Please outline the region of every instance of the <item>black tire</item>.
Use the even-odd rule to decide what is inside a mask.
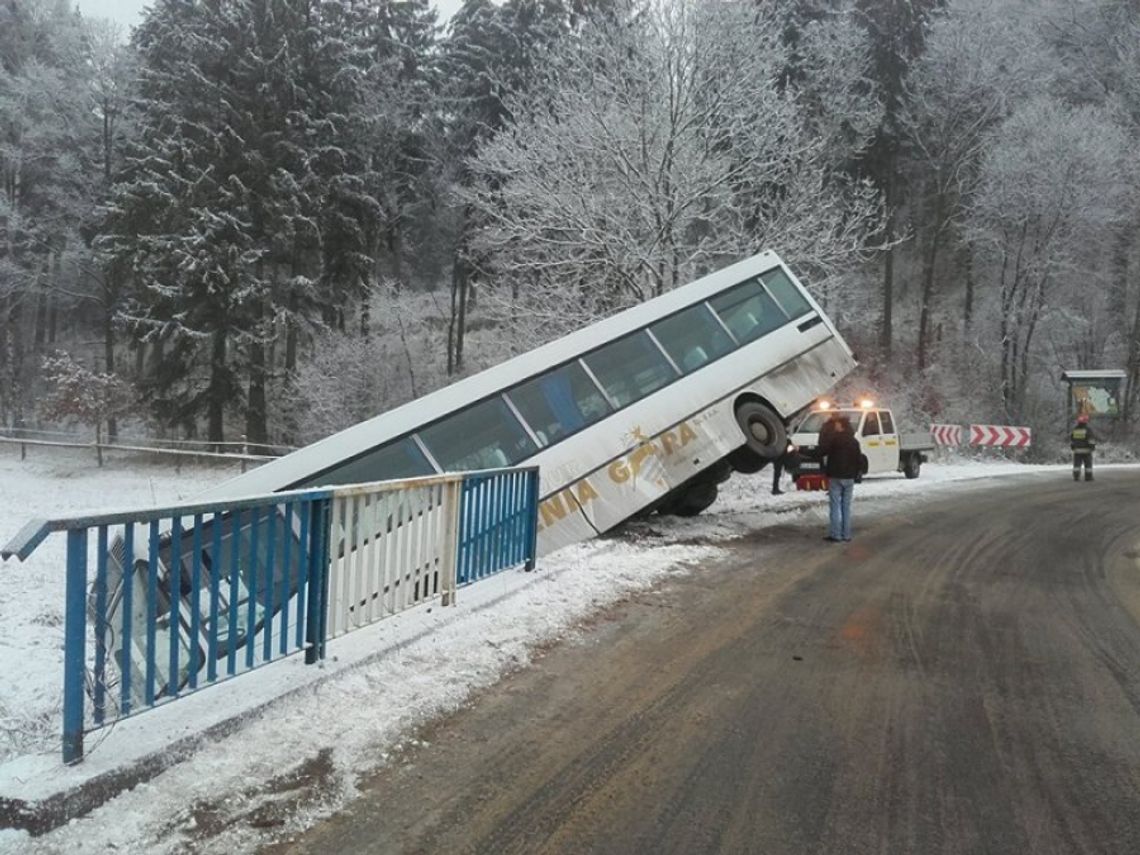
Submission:
[[[736,417],[746,440],[746,448],[765,461],[775,460],[786,452],[788,444],[786,428],[782,419],[766,405],[755,401],[746,401],[736,408]]]
[[[701,476],[703,480],[709,480],[718,484],[723,483],[731,478],[734,469],[727,460],[722,460],[703,472]]]
[[[903,467],[903,473],[907,479],[914,479],[919,477],[922,462],[921,455],[917,454],[909,454],[904,458]]]
[[[718,496],[718,485],[728,480],[733,473],[733,467],[725,460],[721,460],[671,491],[649,509],[663,515],[693,516],[708,508]]]
[[[719,493],[717,482],[701,481],[687,488],[674,499],[659,508],[659,513],[684,517],[692,517],[700,514],[714,503]]]
[[[743,474],[754,474],[761,471],[770,461],[761,457],[746,446],[734,450],[727,459],[731,467],[737,472]]]

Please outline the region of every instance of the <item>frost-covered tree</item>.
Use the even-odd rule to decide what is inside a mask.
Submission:
[[[385,312],[376,316],[367,336],[354,330],[326,332],[315,335],[310,358],[298,367],[293,394],[281,415],[290,425],[299,441],[312,441],[353,425],[446,384],[447,379],[439,341],[439,322],[445,318],[444,308],[429,295],[399,287],[393,279],[376,286],[372,301],[385,304]]]
[[[540,80],[539,68],[549,50],[577,31],[583,23],[583,0],[509,0],[500,6],[487,0],[466,0],[449,24],[447,35],[440,45],[436,67],[443,138],[436,149],[439,167],[448,184],[460,193],[452,193],[445,211],[454,220],[448,337],[448,374],[463,370],[469,297],[473,299],[473,286],[479,274],[477,253],[472,244],[474,222],[472,205],[464,192],[475,180],[467,161],[481,143],[493,137],[511,117],[510,99],[526,100],[528,91]],[[618,18],[627,11],[627,3],[606,1],[589,4],[596,14]]]
[[[882,312],[879,333],[880,349],[885,359],[890,359],[894,331],[895,273],[895,245],[900,235],[896,222],[897,212],[907,204],[909,193],[904,181],[899,155],[902,147],[902,133],[899,120],[905,101],[904,82],[912,62],[922,52],[926,30],[931,13],[941,5],[944,0],[856,0],[857,18],[868,38],[872,64],[870,74],[875,83],[883,105],[881,120],[861,165],[881,192],[886,212],[883,235],[881,295]]]
[[[141,62],[139,136],[132,147],[105,215],[99,247],[113,266],[130,272],[133,292],[122,314],[136,335],[158,346],[166,360],[144,393],[164,422],[191,424],[200,410],[206,411],[210,440],[222,441],[225,409],[239,394],[241,373],[234,350],[242,337],[249,335],[250,304],[261,297],[263,283],[256,277],[259,252],[253,243],[249,188],[240,176],[247,143],[235,130],[242,121],[240,96],[231,86],[230,70],[239,62],[240,15],[245,3],[190,4],[169,0],[154,5],[134,35]],[[195,378],[200,364],[207,381],[200,385]]]
[[[1,53],[0,58],[0,420],[21,422],[28,403],[30,385],[39,361],[26,356],[43,350],[64,290],[65,257],[76,247],[75,233],[90,203],[92,184],[98,181],[84,129],[90,126],[84,94],[87,77],[83,24],[67,3],[56,0],[30,0],[6,5],[0,11]]]
[[[415,241],[414,224],[418,213],[431,204],[436,187],[430,156],[432,142],[427,137],[437,126],[431,121],[434,104],[430,72],[437,12],[424,0],[397,2],[387,1],[366,9],[362,28],[361,49],[367,59],[367,75],[362,91],[362,108],[357,132],[368,167],[368,188],[381,207],[375,253],[382,266],[374,275],[390,277],[395,283],[405,283],[410,245]],[[369,318],[365,314],[362,325],[367,328]]]
[[[1081,262],[1105,248],[1105,238],[1126,212],[1128,188],[1117,180],[1126,169],[1129,147],[1127,137],[1104,110],[1092,107],[1072,108],[1044,95],[1021,106],[991,134],[981,165],[978,185],[966,212],[966,235],[984,264],[1000,354],[999,383],[1001,402],[1008,418],[1021,417],[1034,356],[1035,337],[1047,311],[1072,300],[1072,293],[1097,285],[1097,278]]]
[[[1100,105],[1111,111],[1133,140],[1140,138],[1140,8],[1134,3],[1121,3],[1114,0],[1055,0],[1044,9],[1042,31],[1051,49],[1048,77],[1051,87],[1072,103]],[[1133,193],[1130,214],[1118,223],[1108,259],[1111,266],[1103,309],[1104,353],[1075,353],[1069,358],[1087,367],[1124,366],[1129,376],[1125,408],[1126,422],[1135,416],[1140,387],[1140,258],[1136,238],[1140,225],[1140,194]],[[1140,173],[1134,160],[1130,169],[1121,172],[1119,182],[1140,189]],[[1090,318],[1080,317],[1079,323],[1088,323]]]
[[[978,165],[989,139],[987,134],[1040,85],[1044,65],[1036,20],[1027,7],[1017,16],[984,0],[953,0],[931,26],[923,55],[916,61],[906,81],[906,102],[900,110],[900,124],[916,173],[913,207],[922,255],[919,298],[919,318],[916,354],[919,371],[927,366],[936,273],[942,251],[957,224],[977,177]],[[973,308],[973,279],[968,276],[964,304],[965,327],[970,325]]]
[[[41,404],[41,416],[50,421],[76,421],[94,428],[98,464],[102,466],[103,427],[132,407],[134,400],[134,393],[130,385],[114,374],[92,371],[76,361],[66,352],[59,351],[43,360],[43,375],[52,388]]]
[[[803,43],[838,52],[846,68],[845,95],[826,103],[827,116],[802,104],[796,80],[788,80],[790,58],[777,5],[663,1],[626,20],[595,18],[577,37],[555,46],[542,62],[528,95],[506,100],[511,119],[502,132],[483,145],[469,164],[476,183],[466,197],[481,219],[471,245],[508,316],[519,319],[520,346],[532,344],[668,290],[709,269],[767,247],[779,248],[791,263],[821,279],[859,259],[869,230],[877,227],[877,204],[871,188],[844,181],[838,149],[839,132],[821,132],[825,127],[855,129],[842,154],[848,157],[866,143],[875,108],[872,94],[850,83],[866,68],[867,57],[858,42],[841,39],[835,30]],[[813,85],[835,77],[830,58],[803,59],[806,80]],[[827,87],[810,89],[820,100]]]
[[[100,217],[99,209],[110,197],[115,176],[121,167],[124,146],[135,130],[128,108],[134,96],[136,68],[134,51],[126,41],[120,27],[108,21],[96,19],[84,22],[78,65],[84,76],[81,145],[88,151],[87,160],[96,171],[90,174],[79,233],[84,245],[73,262],[79,275],[77,295],[82,305],[95,307],[99,320],[99,330],[102,336],[104,368],[109,373],[116,372],[117,319],[125,294],[125,277],[122,271],[106,264],[89,248],[96,236]],[[117,432],[116,420],[113,416],[108,423],[108,434],[113,440]]]

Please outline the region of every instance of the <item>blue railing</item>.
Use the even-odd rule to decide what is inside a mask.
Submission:
[[[458,554],[456,578],[459,585],[471,583],[494,573],[503,567],[517,565],[525,562],[528,570],[533,568],[536,553],[538,489],[538,478],[528,470],[471,474],[465,478],[462,487]]]
[[[443,577],[431,594],[454,592],[454,588],[513,566],[533,567],[536,553],[538,470],[530,468],[281,493],[241,500],[30,522],[1,553],[26,559],[51,531],[67,532],[63,730],[64,763],[82,760],[84,732],[304,650],[308,664],[324,658],[331,613],[343,624],[342,610],[354,603],[330,602],[330,578],[343,589],[353,571],[354,594],[370,603],[389,594],[393,580],[405,578],[405,568],[393,565],[416,554],[414,571]],[[346,503],[391,501],[383,497],[422,495],[438,486],[435,501],[406,522],[386,516],[374,535],[359,540],[344,531]],[[430,551],[399,548],[401,538],[422,540],[428,511],[441,514],[435,537],[446,541]],[[94,656],[90,678],[91,720],[86,719],[89,616]],[[424,599],[419,596],[401,601],[410,608]],[[393,548],[380,548],[385,538],[393,540]],[[365,590],[370,579],[378,590]]]

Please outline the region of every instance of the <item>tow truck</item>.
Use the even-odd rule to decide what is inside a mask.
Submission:
[[[794,470],[798,489],[820,489],[826,486],[819,449],[819,432],[827,420],[837,413],[847,417],[867,462],[865,475],[901,472],[910,480],[919,477],[922,464],[928,460],[927,453],[935,448],[929,432],[899,433],[897,422],[890,409],[876,406],[872,399],[863,399],[849,407],[839,407],[828,401],[818,401],[793,431],[789,441],[797,448],[799,460]]]

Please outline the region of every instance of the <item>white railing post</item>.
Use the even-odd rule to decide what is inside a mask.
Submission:
[[[442,606],[454,605],[457,597],[457,579],[459,543],[459,516],[462,485],[462,480],[456,479],[443,485],[443,514],[444,532],[441,541],[441,558],[440,563]]]

